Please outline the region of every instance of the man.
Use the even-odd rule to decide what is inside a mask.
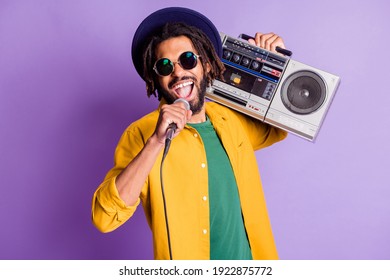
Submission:
[[[100,231],[107,232],[114,230],[130,218],[141,201],[149,224],[153,233],[154,255],[156,259],[277,259],[277,253],[272,234],[254,151],[280,141],[286,136],[285,132],[212,102],[205,102],[206,89],[214,79],[222,77],[224,67],[219,58],[222,48],[218,32],[213,24],[205,17],[197,12],[183,8],[168,8],[157,11],[146,18],[138,28],[133,39],[132,52],[134,64],[139,74],[146,81],[148,95],[157,94],[161,102],[158,109],[131,124],[122,135],[115,153],[115,164],[94,194],[92,209],[93,222]],[[278,46],[284,47],[282,39],[278,35],[257,33],[252,43],[273,50]],[[177,126],[169,152],[163,162],[163,153],[168,130],[173,124]],[[178,99],[185,100],[190,104],[190,110],[186,109],[185,102],[174,102]]]

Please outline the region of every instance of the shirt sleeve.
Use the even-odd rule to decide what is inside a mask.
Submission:
[[[114,160],[114,166],[107,174],[104,180],[97,189],[93,195],[92,208],[92,220],[95,226],[102,232],[109,232],[114,230],[127,221],[134,213],[140,203],[140,199],[139,197],[135,205],[131,206],[126,205],[124,201],[120,197],[115,182],[117,177],[121,172],[142,148],[143,142],[142,138],[134,136],[133,130],[130,126],[123,134],[116,148]]]
[[[115,183],[116,176],[104,181],[99,187],[96,191],[93,197],[92,206],[92,219],[94,224],[100,231],[104,232],[108,232],[113,231],[129,219],[134,213],[136,209],[140,202],[139,198],[134,206],[127,206],[124,202],[119,196]]]

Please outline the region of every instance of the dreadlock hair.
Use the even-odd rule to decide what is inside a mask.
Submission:
[[[160,43],[168,39],[181,36],[185,36],[189,38],[201,59],[200,59],[203,69],[206,69],[207,65],[210,65],[211,70],[206,74],[207,84],[209,86],[211,85],[214,79],[218,78],[223,80],[223,73],[225,68],[216,52],[212,43],[208,37],[204,33],[204,32],[197,28],[183,23],[178,22],[174,23],[167,23],[150,38],[143,52],[143,79],[145,80],[148,98],[152,95],[156,96],[156,89],[158,93],[158,84],[157,75],[152,68],[156,60],[155,50]],[[162,98],[159,92],[158,97],[159,101]]]

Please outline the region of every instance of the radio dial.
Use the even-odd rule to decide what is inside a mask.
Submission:
[[[259,70],[260,66],[260,63],[256,61],[253,61],[251,65],[251,68],[254,70]]]
[[[239,63],[239,62],[241,58],[241,56],[240,55],[235,53],[232,58],[233,62],[238,63]]]
[[[250,59],[246,57],[243,57],[242,61],[241,62],[242,65],[246,67],[248,67],[250,63]]]
[[[228,60],[229,60],[232,54],[232,52],[228,50],[225,49],[223,53],[223,58],[227,59]]]

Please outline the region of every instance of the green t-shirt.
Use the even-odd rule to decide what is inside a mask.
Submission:
[[[206,122],[198,124],[189,124],[198,131],[205,147],[208,166],[209,190],[210,226],[210,259],[219,260],[245,260],[252,259],[252,256],[243,221],[237,185],[229,159],[208,117]]]

